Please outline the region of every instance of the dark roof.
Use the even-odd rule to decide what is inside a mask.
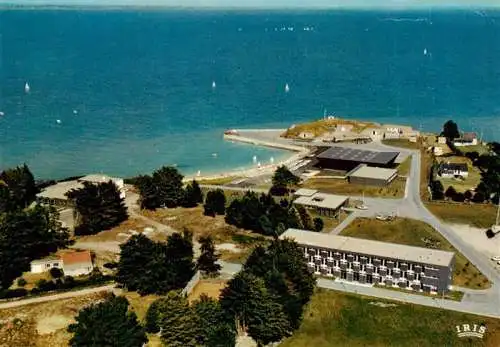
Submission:
[[[472,142],[473,140],[477,138],[477,134],[474,132],[465,132],[462,137],[463,139],[463,140]]]
[[[346,147],[332,147],[319,154],[316,158],[323,159],[342,160],[347,161],[351,161],[363,163],[374,164],[387,164],[394,160],[399,154],[399,152],[383,152],[364,150],[355,149]]]
[[[466,163],[441,163],[440,166],[440,170],[446,170],[468,172],[468,167]]]

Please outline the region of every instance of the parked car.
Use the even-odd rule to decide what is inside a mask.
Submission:
[[[494,256],[490,259],[494,261],[500,262],[500,256]]]
[[[355,209],[363,210],[367,210],[368,208],[366,205],[362,204],[354,206],[357,208]]]

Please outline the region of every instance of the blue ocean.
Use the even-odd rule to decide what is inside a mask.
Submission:
[[[251,166],[254,154],[262,161],[287,156],[286,152],[223,141],[222,132],[228,128],[285,127],[290,124],[322,117],[324,111],[341,117],[410,124],[421,130],[437,131],[446,119],[455,119],[463,130],[479,132],[486,140],[498,139],[500,124],[500,12],[490,11],[295,11],[219,11],[40,9],[5,10],[0,10],[0,115],[0,169],[27,162],[38,178],[58,178],[95,172],[125,177],[149,172],[163,165],[176,165],[186,175],[200,171],[204,174]]]

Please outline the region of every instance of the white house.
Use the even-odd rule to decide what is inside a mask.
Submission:
[[[462,137],[454,140],[453,142],[456,147],[467,146],[477,145],[478,143],[477,134],[473,132],[465,132],[467,133],[463,133]]]
[[[91,273],[94,268],[90,251],[86,250],[85,251],[65,252],[61,255],[63,266],[63,270],[65,275],[72,276],[78,276],[87,274]]]
[[[468,177],[468,167],[466,163],[441,163],[438,170],[438,174],[439,176],[444,178],[463,177],[463,178]]]
[[[65,275],[72,276],[78,276],[88,274],[94,269],[91,252],[87,250],[83,251],[64,251],[59,254],[38,260],[31,261],[31,273],[42,273],[48,271],[52,268],[57,268],[62,269]]]
[[[62,262],[59,256],[51,256],[51,257],[43,258],[44,259],[35,260],[30,263],[30,271],[33,273],[42,273],[48,271],[52,268],[62,268]]]

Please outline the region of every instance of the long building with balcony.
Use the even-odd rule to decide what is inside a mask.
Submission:
[[[304,252],[304,257],[307,262],[309,269],[318,275],[329,276],[365,284],[375,284],[404,289],[434,293],[441,293],[450,289],[455,261],[454,253],[440,250],[355,238],[314,232],[296,229],[289,229],[279,237],[283,238],[289,238],[296,241]]]

